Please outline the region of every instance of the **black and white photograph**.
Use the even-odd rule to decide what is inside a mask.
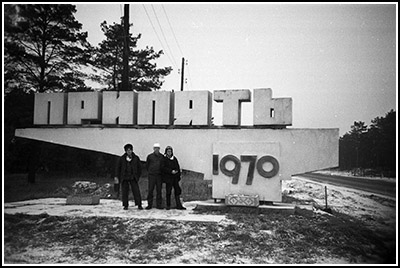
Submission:
[[[73,265],[150,266],[299,266],[398,265],[398,53],[398,2],[29,2],[3,2],[2,179],[3,204],[2,227],[2,266]]]

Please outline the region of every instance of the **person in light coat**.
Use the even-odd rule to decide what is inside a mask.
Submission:
[[[160,152],[160,144],[156,142],[153,146],[153,152],[147,156],[146,162],[146,166],[148,173],[148,195],[147,197],[148,205],[145,209],[152,209],[153,205],[153,198],[154,188],[156,188],[156,209],[162,209],[162,181],[161,166],[161,162],[164,156]]]

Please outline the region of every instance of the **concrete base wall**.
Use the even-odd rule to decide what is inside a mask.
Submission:
[[[133,143],[135,152],[144,162],[148,154],[152,152],[153,144],[157,142],[161,144],[161,153],[168,144],[174,148],[174,153],[178,159],[182,168],[204,173],[206,179],[210,179],[212,174],[212,164],[213,144],[224,142],[250,142],[266,142],[279,143],[280,149],[280,167],[286,167],[288,175],[296,174],[338,166],[339,134],[339,129],[259,129],[255,128],[247,129],[164,129],[105,128],[99,127],[66,127],[58,128],[35,128],[17,129],[15,135],[19,137],[37,140],[117,155],[122,155],[124,151],[123,146],[127,143]]]

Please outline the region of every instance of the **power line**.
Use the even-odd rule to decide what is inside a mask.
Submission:
[[[153,11],[156,18],[157,22],[159,26],[163,37],[165,42],[166,42],[167,47],[171,54],[172,58],[174,61],[175,65],[177,65],[174,59],[174,56],[171,49],[170,48],[167,40],[164,33],[161,25],[155,10],[153,5],[151,5]]]
[[[142,4],[142,5],[149,20],[154,32],[155,32],[157,38],[161,45],[161,47],[164,47],[163,43],[160,38],[154,26],[146,9],[144,4]],[[177,68],[176,65],[169,55],[169,53],[166,53],[166,54],[170,61],[175,67],[176,68]]]
[[[182,57],[184,57],[184,55],[183,51],[180,46],[175,33],[173,29],[172,25],[170,21],[167,13],[164,7],[164,5],[161,5],[170,28],[173,35],[176,43],[180,52]],[[191,87],[193,87],[192,82],[192,78],[191,78],[189,65],[187,63],[186,65],[188,66],[187,69],[187,73],[189,77],[189,82]]]
[[[171,31],[174,37],[174,39],[181,54],[181,57],[184,57],[184,55],[183,51],[180,46],[175,33],[173,29],[172,25],[170,21],[167,13],[164,7],[164,5],[161,5],[166,18],[169,25]],[[187,68],[187,72],[189,77],[189,82],[192,88],[192,81],[190,73],[189,68]],[[186,65],[188,65],[187,63]]]
[[[187,63],[188,69],[187,67],[187,72],[189,77],[189,81],[191,88],[193,88],[192,81],[191,83],[192,79],[191,78],[189,65]]]
[[[181,53],[182,58],[184,54],[185,53],[183,53],[178,41],[174,32],[168,16],[165,9],[163,5],[161,5],[163,10],[166,17],[172,33],[179,49]]]
[[[159,27],[163,36],[165,42],[170,53],[166,53],[169,58],[176,68],[177,65],[173,54],[166,37],[163,30],[159,19],[156,13],[155,9],[153,5],[151,5]],[[177,46],[182,56],[183,59],[184,55],[182,48],[181,48],[168,16],[166,10],[162,4],[161,6],[162,8],[165,16],[167,20],[169,26],[172,33]],[[158,39],[163,47],[163,43],[158,35],[147,11],[144,5],[143,6],[144,8],[147,16],[152,26],[154,31],[156,34]],[[190,68],[187,68],[187,74],[189,79],[189,83],[191,87],[193,87],[192,82],[192,80],[190,72]],[[186,59],[185,65],[189,67]],[[172,58],[172,61],[171,58],[167,54],[171,54]],[[187,84],[187,79],[184,79],[185,83]],[[184,70],[180,70],[181,73]]]

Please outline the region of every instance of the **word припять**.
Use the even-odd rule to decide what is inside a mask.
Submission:
[[[35,96],[34,125],[81,125],[87,123],[109,125],[139,125],[164,126],[168,125],[185,126],[211,126],[212,106],[211,92],[206,90],[199,91],[186,91],[170,92],[166,91],[138,92],[134,91],[124,92],[109,91],[97,92],[42,93],[37,93]],[[272,98],[272,89],[254,89],[253,116],[253,126],[292,126],[292,98]],[[214,90],[213,101],[223,102],[223,116],[222,125],[227,126],[241,126],[241,102],[251,102],[251,90]]]

